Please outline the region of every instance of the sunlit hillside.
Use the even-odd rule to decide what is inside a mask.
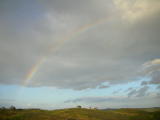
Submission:
[[[116,119],[121,120],[160,120],[160,109],[124,109],[108,110],[99,110],[93,109],[77,108],[73,108],[71,109],[66,109],[49,111],[45,110],[32,109],[20,110],[11,110],[7,109],[3,110],[0,111],[0,120],[118,120]],[[150,110],[150,112],[148,111]]]

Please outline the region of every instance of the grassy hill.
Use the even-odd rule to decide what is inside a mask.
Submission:
[[[158,108],[153,110],[153,109],[146,108],[148,109],[126,109],[108,110],[98,110],[79,108],[74,108],[70,109],[54,110],[52,111],[31,109],[17,110],[10,110],[8,109],[0,110],[0,120],[160,120],[160,109]]]

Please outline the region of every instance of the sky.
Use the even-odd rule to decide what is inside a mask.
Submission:
[[[0,107],[4,106],[8,107],[12,105],[21,108],[61,109],[75,107],[80,104],[83,107],[111,108],[152,107],[160,107],[160,33],[160,0],[44,0],[0,0],[0,87]]]

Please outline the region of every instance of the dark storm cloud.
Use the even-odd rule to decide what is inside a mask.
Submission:
[[[95,88],[105,82],[111,85],[118,84],[127,83],[135,80],[139,75],[138,71],[141,69],[143,64],[151,60],[158,59],[160,55],[160,35],[159,33],[160,29],[158,25],[160,24],[159,7],[155,6],[153,7],[148,4],[148,0],[144,0],[147,2],[147,7],[153,8],[148,10],[149,14],[145,14],[147,11],[140,11],[142,17],[136,17],[132,22],[130,21],[133,17],[130,16],[123,10],[121,14],[118,8],[122,9],[122,4],[116,3],[114,1],[96,0],[80,1],[71,0],[67,1],[55,0],[48,1],[20,2],[3,1],[0,5],[2,6],[0,12],[1,16],[0,20],[0,84],[14,84],[23,85],[25,76],[39,59],[47,54],[47,61],[41,65],[36,73],[28,84],[31,86],[52,86],[54,87],[80,90],[90,88]],[[64,46],[59,46],[56,43],[69,33],[82,25],[106,18],[108,18],[104,23],[93,27],[93,28],[79,34],[65,42]],[[47,49],[48,51],[49,46],[57,46],[59,47],[58,51],[48,54]],[[159,79],[154,75],[152,82],[152,84],[158,83]],[[24,3],[31,7],[24,7]],[[140,74],[141,77],[146,76],[146,74]],[[150,10],[154,11],[155,8],[156,12],[150,12]],[[160,2],[156,2],[158,6]],[[122,16],[126,16],[124,20]],[[153,69],[149,69],[151,72]],[[126,17],[130,18],[126,19]]]

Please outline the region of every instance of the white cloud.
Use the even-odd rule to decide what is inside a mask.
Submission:
[[[154,14],[154,13],[159,12],[160,12],[160,1],[158,0],[114,0],[114,2],[116,6],[120,11],[120,13],[123,19],[129,20],[129,21],[133,22],[137,20],[141,19],[145,17],[147,17]]]
[[[159,65],[160,63],[160,59],[155,59],[150,61],[149,61],[143,64],[144,67],[147,68],[145,67],[150,67],[154,65]]]

